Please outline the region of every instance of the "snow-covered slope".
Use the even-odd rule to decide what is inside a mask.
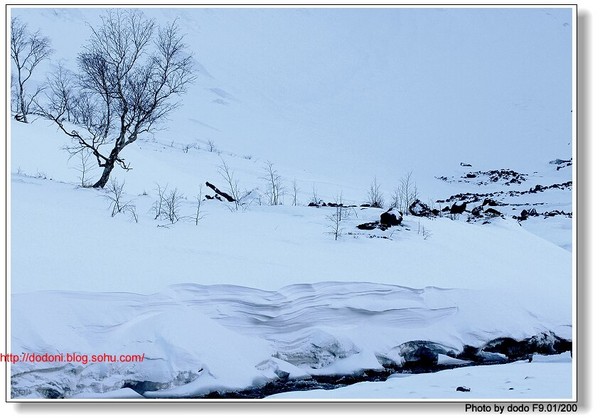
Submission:
[[[553,159],[570,157],[572,140],[571,39],[571,8],[505,8],[501,9],[435,8],[343,8],[147,9],[143,12],[161,22],[178,19],[197,64],[198,80],[182,100],[182,109],[170,116],[169,129],[154,136],[164,144],[204,144],[211,139],[221,151],[270,160],[278,166],[303,171],[305,181],[313,176],[330,182],[352,184],[362,192],[376,175],[391,190],[405,173],[412,170],[425,197],[434,194],[428,180],[436,175],[445,175],[462,160],[487,168],[509,168],[523,172]],[[10,11],[50,37],[56,50],[49,68],[62,59],[72,70],[76,68],[75,57],[90,35],[88,24],[98,24],[99,9],[14,9]]]
[[[145,354],[143,363],[18,363],[12,366],[13,397],[139,397],[188,397],[261,390],[274,382],[321,382],[330,376],[387,373],[407,365],[415,349],[434,350],[436,367],[451,362],[490,362],[516,359],[490,349],[493,340],[509,338],[533,351],[543,349],[536,341],[549,339],[550,351],[566,351],[573,334],[572,170],[571,157],[570,10],[384,9],[149,9],[144,12],[160,21],[177,17],[194,52],[199,78],[165,128],[130,145],[122,154],[134,169],[114,172],[114,178],[123,184],[128,210],[111,218],[110,192],[80,187],[82,162],[63,151],[69,140],[50,122],[39,118],[28,124],[13,122],[10,127],[11,250],[10,269],[12,351],[16,353]],[[98,22],[97,9],[13,9],[14,13],[52,38],[57,56],[73,66],[78,47],[71,40],[87,38],[86,22]],[[441,213],[434,216],[405,215],[400,226],[363,231],[357,225],[379,221],[383,209],[362,207],[375,176],[388,206],[393,191],[411,170],[422,202]],[[243,209],[205,196],[214,194],[206,182],[228,191],[220,172],[226,164],[249,196]],[[270,160],[280,176],[285,191],[282,205],[266,205],[265,167]],[[159,188],[180,193],[177,222],[155,217]],[[337,202],[341,195],[344,205],[338,240],[331,232],[335,206],[308,207],[310,201]],[[563,398],[573,397],[571,379],[556,393]],[[418,392],[414,397],[448,398],[447,392]],[[450,214],[450,206],[466,203],[465,213]],[[510,20],[512,37],[497,37]],[[472,397],[506,398],[500,391]],[[68,39],[60,28],[67,23],[71,29]],[[90,167],[89,180],[100,172]],[[299,189],[293,206],[293,184]],[[469,346],[480,354],[469,358]]]

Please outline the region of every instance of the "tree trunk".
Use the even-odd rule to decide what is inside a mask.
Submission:
[[[104,166],[103,172],[100,178],[92,187],[95,188],[104,188],[108,181],[111,173],[118,159],[119,152],[123,149],[116,144],[110,154]]]
[[[21,118],[15,118],[18,120],[25,123],[28,123],[27,116],[25,101],[24,94],[24,89],[22,85],[23,84],[20,84],[19,93],[19,98]]]
[[[108,181],[111,173],[114,167],[114,161],[108,161],[104,167],[103,173],[102,174],[100,178],[92,187],[95,188],[104,188]]]

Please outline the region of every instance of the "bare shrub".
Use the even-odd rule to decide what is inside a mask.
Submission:
[[[89,179],[90,174],[94,172],[95,164],[92,158],[92,153],[85,149],[83,149],[78,152],[70,155],[69,159],[76,157],[77,161],[77,166],[73,167],[79,174],[78,176],[81,188],[91,187],[90,178]]]
[[[297,183],[296,179],[294,179],[292,185],[292,202],[293,206],[297,206],[298,204],[298,194],[300,190]]]
[[[196,227],[199,223],[199,222],[203,217],[200,210],[201,209],[202,199],[202,188],[200,185],[198,194],[196,196],[196,208],[194,220]]]
[[[155,215],[154,220],[156,220],[160,218],[163,212],[163,204],[165,197],[165,193],[166,187],[163,188],[160,184],[156,183],[158,196],[157,200],[154,203],[152,207],[154,211]]]
[[[269,205],[275,206],[282,204],[282,200],[284,192],[284,188],[282,182],[281,176],[279,174],[275,168],[274,170],[274,164],[268,161],[266,162],[265,169],[265,173],[262,179],[266,181],[266,195],[268,199]]]
[[[344,231],[342,224],[344,220],[348,218],[348,211],[343,206],[343,200],[341,192],[335,201],[336,205],[334,212],[326,217],[328,221],[328,232],[333,235],[336,241],[340,238]]]
[[[367,203],[372,207],[383,208],[384,204],[384,198],[382,192],[381,194],[380,186],[377,182],[377,178],[375,177],[368,190]]]
[[[412,178],[412,172],[408,172],[405,177],[400,180],[400,184],[396,187],[392,195],[392,207],[400,210],[403,215],[409,215],[409,208],[412,203],[418,198],[418,192],[416,184]]]
[[[417,231],[418,235],[424,236],[423,237],[423,239],[426,240],[431,237],[432,234],[431,231],[427,229],[419,222]]]
[[[234,207],[236,211],[240,209],[241,205],[240,198],[241,200],[241,194],[238,181],[235,177],[234,173],[223,159],[221,159],[221,164],[218,168],[219,173],[223,179],[227,184],[228,189],[228,193],[234,200]]]
[[[181,206],[185,198],[176,188],[168,190],[166,185],[164,188],[157,184],[157,189],[158,197],[153,206],[155,216],[154,219],[168,220],[172,225],[181,219]]]
[[[126,201],[124,197],[124,183],[119,183],[116,179],[111,179],[108,186],[106,190],[106,196],[110,203],[109,208],[112,217],[119,213],[130,213],[134,218],[137,223],[137,214],[135,209],[135,205],[130,201]]]
[[[165,199],[163,207],[164,211],[164,217],[172,224],[176,222],[180,219],[180,212],[182,201],[184,200],[184,196],[175,188],[167,193]]]
[[[309,202],[315,205],[319,205],[320,201],[317,191],[316,187],[313,183],[311,202]]]
[[[217,148],[214,141],[212,140],[208,140],[207,143],[207,151],[212,152],[217,152]]]

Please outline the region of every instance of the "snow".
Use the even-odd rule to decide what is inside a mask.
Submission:
[[[571,284],[562,279],[571,275],[571,253],[524,230],[514,221],[499,222],[493,225],[475,225],[443,219],[431,220],[407,216],[403,223],[409,230],[386,231],[380,235],[392,239],[368,239],[346,235],[339,244],[327,235],[327,217],[333,210],[326,208],[257,206],[243,212],[231,212],[220,202],[205,202],[201,207],[204,217],[197,227],[192,221],[180,222],[169,228],[156,228],[166,223],[153,220],[151,207],[157,197],[150,187],[148,196],[129,196],[137,206],[141,221],[134,223],[126,213],[112,218],[103,192],[16,174],[12,185],[12,227],[14,231],[12,269],[14,276],[24,278],[12,282],[13,293],[37,290],[71,290],[156,292],[171,284],[190,282],[208,284],[231,283],[273,290],[292,283],[318,282],[332,278],[351,281],[372,280],[418,288],[424,285],[481,289],[500,288],[520,289],[520,294],[529,295],[539,289],[539,283],[526,280],[533,273],[544,278],[546,303],[569,293]],[[356,210],[344,224],[345,232],[352,232],[357,224],[378,219],[379,211],[375,209]],[[187,200],[181,210],[190,217],[195,211],[194,202]],[[119,274],[110,274],[109,260],[119,261]],[[417,233],[420,225],[431,232],[431,238],[425,239]],[[425,255],[436,263],[415,262]],[[30,254],[36,254],[37,264],[29,263]],[[60,246],[48,245],[60,237]],[[491,277],[502,277],[502,281],[486,279]]]
[[[144,354],[144,361],[131,363],[84,363],[73,372],[58,363],[16,363],[11,370],[15,385],[28,396],[29,386],[34,393],[42,372],[69,388],[67,396],[118,390],[128,381],[158,382],[161,390],[147,390],[142,394],[147,397],[190,397],[206,395],[211,392],[240,390],[276,379],[278,370],[294,376],[354,374],[363,370],[383,370],[380,358],[397,358],[398,346],[408,341],[433,341],[458,354],[465,345],[478,346],[499,337],[525,338],[542,333],[554,332],[563,338],[572,339],[570,327],[556,327],[556,319],[535,316],[513,299],[488,292],[432,288],[414,289],[391,285],[349,282],[325,282],[290,285],[276,292],[229,285],[180,284],[171,286],[167,291],[150,295],[127,293],[59,292],[44,291],[12,295],[13,350],[17,352]],[[462,363],[446,357],[441,359],[441,364]],[[565,381],[562,390],[570,385]]]
[[[382,369],[381,357],[402,363],[397,347],[408,341],[431,341],[458,353],[465,345],[480,346],[497,337],[520,339],[551,332],[570,341],[573,337],[574,242],[572,217],[513,219],[523,209],[574,211],[572,188],[552,189],[533,194],[509,194],[572,181],[574,166],[558,170],[548,161],[572,157],[571,9],[196,9],[145,9],[145,13],[162,21],[178,17],[195,55],[199,78],[163,130],[143,137],[122,152],[132,171],[114,170],[113,178],[124,183],[125,199],[136,207],[137,222],[130,213],[110,217],[108,192],[80,187],[80,162],[63,151],[69,140],[45,119],[10,124],[10,299],[11,351],[18,353],[145,353],[145,362],[105,364],[17,364],[11,367],[18,398],[37,398],[44,384],[65,389],[65,396],[76,398],[160,398],[203,396],[214,391],[240,391],[270,382],[284,374],[293,379]],[[416,375],[395,375],[384,382],[365,382],[329,391],[289,392],[274,397],[345,399],[571,399],[574,395],[573,362],[565,355],[503,365],[468,367]],[[364,232],[356,229],[357,224],[377,221],[383,209],[357,207],[367,201],[367,190],[375,175],[387,202],[400,180],[412,170],[422,202],[440,210],[445,204],[434,202],[458,193],[494,193],[504,217],[487,224],[466,222],[468,215],[428,219],[407,215],[399,227]],[[97,9],[15,9],[11,11],[51,37],[58,55],[46,70],[63,57],[71,66],[88,32],[86,22],[98,22]],[[204,185],[207,180],[226,191],[219,169],[226,163],[252,199],[240,210],[217,200],[203,200],[196,226],[196,195],[212,192]],[[174,224],[153,218],[158,186],[182,193],[181,220]],[[523,184],[477,184],[462,178],[467,172],[509,168],[527,175]],[[283,206],[266,206],[264,174],[268,160],[280,172],[286,191]],[[327,203],[342,195],[346,206],[340,240],[332,239],[328,217],[336,209],[306,207],[315,194]],[[439,353],[439,364],[463,366],[465,362]],[[290,204],[293,181],[300,187],[298,207]],[[127,382],[147,382],[149,386],[134,392]],[[470,386],[472,392],[455,392],[458,385]],[[509,21],[512,36],[500,37]],[[88,174],[91,180],[100,175],[97,167]]]
[[[571,363],[568,354],[541,358],[536,355],[532,363],[522,361],[504,365],[478,366],[446,370],[433,373],[392,375],[386,382],[364,382],[332,390],[316,390],[301,392],[290,392],[273,395],[267,399],[300,399],[304,400],[349,399],[353,400],[370,399],[421,399],[468,400],[476,397],[479,401],[492,400],[557,399],[570,397]],[[455,389],[460,386],[470,389],[470,392],[460,392]]]

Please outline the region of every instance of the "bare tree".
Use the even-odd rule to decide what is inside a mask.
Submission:
[[[282,201],[284,190],[281,177],[277,171],[274,167],[274,164],[268,161],[266,162],[265,169],[265,175],[261,178],[267,182],[266,193],[269,201],[269,205],[274,205],[274,206],[282,204]]]
[[[78,98],[76,94],[77,88],[77,81],[75,75],[61,63],[60,63],[55,71],[48,76],[47,83],[49,91],[46,95],[47,101],[47,108],[51,114],[58,114],[63,115],[67,122],[80,123],[80,118],[76,111],[78,109],[77,102]]]
[[[175,20],[164,28],[158,28],[153,20],[145,18],[140,10],[112,9],[103,16],[101,26],[91,29],[92,34],[83,50],[77,57],[78,67],[79,95],[83,99],[77,101],[77,111],[83,115],[80,121],[83,130],[73,130],[64,125],[64,113],[45,112],[65,134],[75,141],[72,153],[89,148],[103,172],[93,187],[101,188],[106,185],[113,169],[117,165],[126,170],[132,168],[119,154],[128,145],[136,141],[142,134],[152,132],[178,104],[172,101],[173,97],[184,93],[194,78],[191,55],[187,52]]]
[[[16,70],[14,75],[11,79],[11,86],[16,100],[15,113],[15,119],[22,122],[27,123],[27,116],[33,103],[38,95],[43,91],[43,87],[38,86],[33,94],[29,94],[26,90],[26,85],[30,79],[36,67],[52,53],[51,44],[49,38],[41,35],[39,31],[32,33],[29,32],[27,25],[14,16],[11,20],[10,48],[12,61]]]

